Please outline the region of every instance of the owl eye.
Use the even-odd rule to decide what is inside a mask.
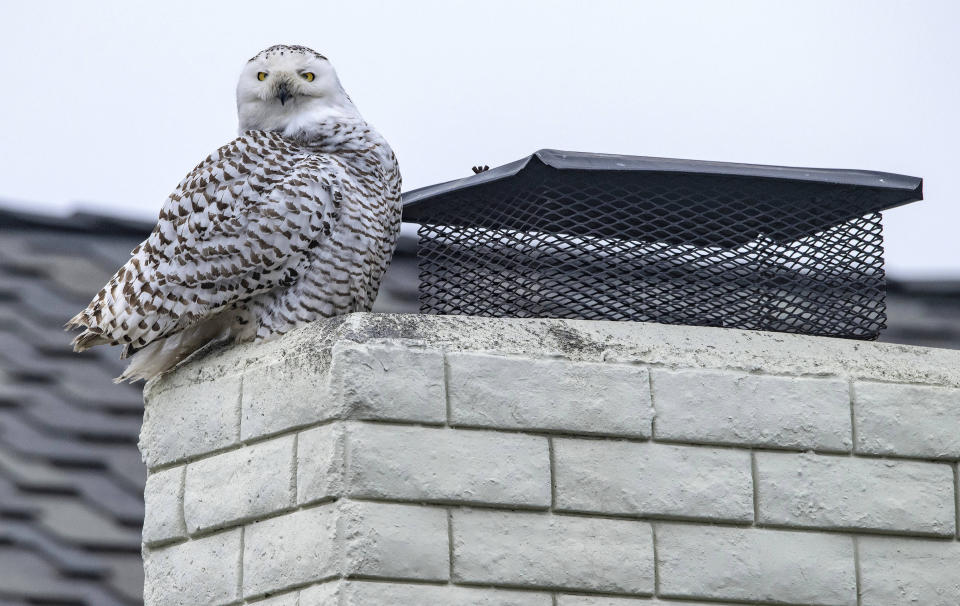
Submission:
[[[315,78],[315,74],[311,72],[306,72],[302,74],[302,77],[309,82],[312,82]]]
[[[263,72],[258,72],[257,74],[257,78],[259,81],[263,81],[267,78],[267,73]]]

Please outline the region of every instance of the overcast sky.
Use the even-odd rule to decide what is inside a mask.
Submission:
[[[236,134],[234,88],[242,64],[259,50],[276,43],[304,44],[329,56],[362,114],[388,138],[399,157],[406,190],[467,175],[474,164],[499,165],[544,148],[800,166],[873,169],[924,177],[926,200],[885,214],[888,270],[895,275],[960,277],[960,175],[960,1],[682,1],[371,1],[284,1],[34,2],[4,0],[0,8],[0,203],[58,213],[81,207],[153,220],[165,196],[196,163]]]

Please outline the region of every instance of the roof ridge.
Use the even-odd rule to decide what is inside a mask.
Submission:
[[[85,211],[76,211],[67,215],[33,212],[0,207],[0,230],[24,230],[37,229],[109,236],[128,236],[142,237],[151,231],[154,223],[146,221]]]

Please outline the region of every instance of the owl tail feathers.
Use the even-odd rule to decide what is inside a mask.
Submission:
[[[208,345],[228,339],[231,335],[231,326],[233,318],[230,314],[222,314],[203,322],[193,325],[165,338],[150,343],[132,355],[128,366],[120,376],[114,379],[114,383],[128,381],[132,383],[139,380],[149,380],[173,368],[194,353]]]
[[[95,326],[90,326],[90,321],[85,310],[72,318],[64,326],[65,330],[72,330],[78,328],[82,328],[85,330],[72,340],[72,345],[75,352],[81,352],[98,345],[111,343],[111,339],[103,335],[101,329]]]
[[[97,345],[107,344],[111,342],[111,340],[96,332],[88,329],[74,338],[72,341],[73,348],[75,352],[81,352]]]
[[[76,328],[87,327],[89,323],[86,308],[84,310],[74,316],[64,324],[64,330],[70,330]]]

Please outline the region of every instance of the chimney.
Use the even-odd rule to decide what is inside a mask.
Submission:
[[[310,606],[383,606],[392,605],[639,606],[659,604],[943,605],[960,603],[960,543],[957,536],[957,462],[960,457],[960,351],[719,328],[593,321],[355,314],[307,326],[272,342],[226,348],[198,357],[148,385],[140,447],[149,470],[143,538],[146,606],[201,605]]]

